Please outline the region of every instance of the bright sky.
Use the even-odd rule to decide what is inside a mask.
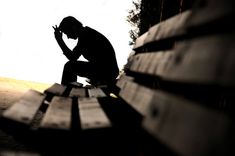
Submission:
[[[127,10],[131,8],[132,0],[52,0],[5,0],[0,1],[0,76],[33,81],[49,83],[60,82],[64,64],[67,60],[62,53],[54,38],[54,32],[52,27],[56,24],[59,25],[60,21],[66,16],[71,15],[80,20],[83,24],[91,27],[97,30],[106,36],[112,44],[115,50],[119,68],[122,68],[131,50],[130,46],[128,44],[130,40],[128,32],[130,28],[129,24],[126,22]],[[71,49],[77,44],[72,40],[65,40]]]

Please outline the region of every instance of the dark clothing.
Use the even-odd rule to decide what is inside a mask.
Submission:
[[[67,84],[71,82],[76,81],[77,79],[76,75],[84,77],[86,77],[92,81],[104,83],[110,83],[114,82],[119,72],[119,71],[114,50],[111,44],[105,36],[95,30],[88,27],[84,27],[84,29],[80,35],[79,33],[78,43],[71,53],[65,55],[70,61],[65,64],[63,74],[62,80],[62,84]],[[82,55],[84,55],[82,56],[90,62],[86,62],[78,61],[76,60]]]

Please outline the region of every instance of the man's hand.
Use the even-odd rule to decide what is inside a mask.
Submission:
[[[61,41],[62,39],[62,33],[57,26],[57,25],[53,26],[52,26],[54,30],[55,39],[58,41]]]

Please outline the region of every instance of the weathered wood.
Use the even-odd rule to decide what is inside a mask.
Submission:
[[[164,56],[161,56],[165,53],[162,51],[160,52],[154,53],[153,52],[152,57],[149,61],[150,61],[149,66],[146,70],[146,73],[153,75],[154,75],[156,69],[158,64],[162,58]]]
[[[78,98],[78,100],[79,108],[86,107],[84,108],[91,107],[98,107],[99,105],[99,103],[96,97],[90,97],[84,98],[86,97],[82,98]]]
[[[223,80],[228,80],[227,77],[233,77],[234,66],[229,67],[228,68],[228,64],[233,65],[227,61],[232,59],[227,56],[231,56],[233,52],[234,39],[234,34],[224,34],[222,35],[216,35],[192,40],[179,44],[174,53],[171,57],[171,61],[167,61],[167,67],[160,71],[157,71],[157,74],[161,75],[166,79],[175,81],[195,83],[206,84],[220,84],[218,85],[224,84]],[[230,84],[234,85],[235,83],[234,79],[230,79],[229,85]],[[224,72],[229,68],[229,72]]]
[[[231,47],[227,50],[231,52],[226,55],[225,54],[225,59],[223,71],[223,77],[221,77],[221,82],[222,80],[221,85],[224,86],[234,86],[235,84],[235,56],[234,50],[235,48],[235,44],[234,44],[230,46]]]
[[[29,125],[32,121],[35,115],[39,108],[42,104],[45,98],[45,95],[37,91],[33,90],[29,90],[15,103],[8,109],[7,110],[3,112],[3,117],[25,124]]]
[[[145,117],[147,113],[147,109],[148,107],[152,101],[153,95],[154,95],[154,91],[150,89],[140,85],[138,85],[138,88],[135,94],[129,104],[138,112],[143,116]]]
[[[145,33],[136,39],[135,44],[133,48],[134,49],[136,49],[144,45],[144,42],[147,36],[148,36],[148,32]]]
[[[189,28],[194,28],[194,31],[202,26],[208,26],[212,29],[214,29],[216,24],[216,26],[219,29],[226,29],[224,28],[231,26],[229,25],[233,23],[233,20],[231,20],[234,16],[235,11],[234,10],[235,4],[233,0],[208,0],[205,4],[206,6],[195,9],[193,11],[186,25],[188,29]],[[224,24],[225,20],[229,20],[228,23]],[[210,31],[210,29],[206,29],[209,31]]]
[[[86,89],[84,88],[72,88],[71,93],[70,91],[69,97],[86,97]]]
[[[78,101],[79,107],[79,111],[81,127],[82,130],[97,129],[102,128],[106,128],[111,127],[111,123],[110,121],[101,107],[97,99],[98,98],[91,97],[89,98],[79,98]]]
[[[88,93],[89,97],[106,97],[106,95],[101,88],[91,88],[93,89],[88,89]]]
[[[133,60],[134,55],[135,57],[135,52],[133,49],[132,51],[129,55],[127,59],[127,63],[124,65],[124,69],[120,71],[123,72],[128,69],[130,69],[130,65],[131,67]]]
[[[149,29],[148,34],[145,40],[144,39],[144,44],[145,44],[161,40],[169,38],[177,37],[182,35],[186,33],[186,29],[185,29],[184,25],[187,21],[191,14],[191,9],[180,14],[174,16],[168,19],[157,24]]]
[[[130,106],[143,116],[147,115],[146,114],[146,110],[151,102],[154,93],[152,90],[140,85],[136,83],[131,81],[127,81],[125,87],[121,90],[119,94],[121,98],[127,102]]]
[[[137,71],[142,72],[146,71],[146,69],[147,69],[150,62],[151,61],[149,61],[151,57],[150,53],[146,53],[144,54],[143,54],[140,60],[141,60],[140,63],[139,67],[138,67]]]
[[[60,96],[63,95],[66,89],[66,86],[58,84],[59,83],[54,83],[53,85],[44,91],[45,94],[49,94],[56,95]]]
[[[136,71],[138,68],[141,61],[141,58],[143,54],[138,54],[134,56],[133,55],[132,64],[130,66],[130,70],[132,71]]]
[[[162,75],[160,74],[163,73],[167,67],[173,60],[174,51],[166,51],[162,53],[161,58],[160,56],[158,62],[156,62],[155,66],[156,66],[154,74],[158,75]]]
[[[134,77],[124,75],[120,77],[116,84],[116,86],[120,88],[121,89],[122,89],[127,81],[133,81],[134,79]]]
[[[125,84],[125,85],[121,91],[120,90],[119,96],[123,99],[128,103],[131,103],[133,98],[134,98],[136,92],[138,88],[138,85],[137,84],[130,81],[127,81]]]
[[[168,93],[157,91],[154,96],[154,99],[150,105],[148,111],[148,115],[144,120],[143,124],[147,131],[164,144],[171,149],[180,155],[191,156],[205,155],[209,155],[213,153],[217,155],[226,155],[229,136],[230,125],[232,125],[227,116],[221,113],[202,106],[200,104],[172,95]]]
[[[55,96],[52,100],[42,121],[39,128],[48,129],[66,130],[70,130],[71,126],[72,100],[71,98],[65,97]]]
[[[41,154],[33,152],[25,152],[21,151],[23,152],[19,151],[14,151],[6,150],[4,151],[0,151],[0,156],[41,156]]]
[[[135,56],[138,57],[137,63],[133,63],[133,64],[135,67],[132,66],[131,71],[147,74],[154,75],[159,75],[160,72],[161,74],[172,59],[173,51],[161,51],[159,52],[151,53],[149,53],[139,54]]]

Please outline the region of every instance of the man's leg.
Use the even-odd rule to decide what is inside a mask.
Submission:
[[[64,69],[63,71],[61,84],[66,85],[67,85],[71,82],[77,81],[77,76],[75,72],[74,71],[73,62],[69,61],[64,65]]]
[[[77,76],[88,77],[89,77],[89,72],[91,72],[91,68],[90,63],[81,61],[68,61],[64,66],[64,68],[62,78],[61,84],[66,85],[70,84],[69,83],[77,81]]]

